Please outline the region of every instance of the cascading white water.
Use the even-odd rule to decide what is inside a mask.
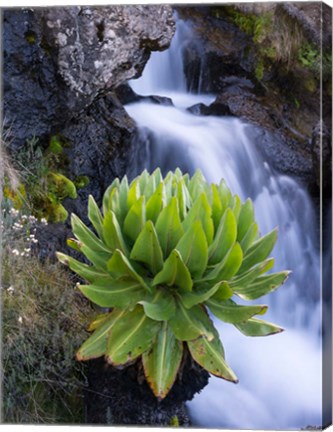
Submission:
[[[321,319],[319,255],[315,247],[316,224],[313,208],[305,190],[290,177],[273,173],[268,163],[264,161],[256,149],[254,141],[260,130],[235,118],[201,117],[192,114],[184,109],[198,102],[209,104],[215,98],[211,95],[193,95],[187,93],[182,61],[182,46],[191,35],[191,28],[184,22],[178,21],[176,34],[169,49],[162,53],[153,53],[141,79],[131,82],[131,86],[138,94],[167,96],[171,97],[175,106],[164,106],[145,102],[130,104],[125,107],[128,112],[136,121],[140,131],[140,145],[146,145],[146,158],[143,165],[151,171],[158,166],[165,172],[178,166],[184,171],[192,173],[199,167],[208,181],[217,182],[224,177],[233,193],[239,194],[243,201],[249,196],[254,201],[257,219],[262,235],[274,227],[279,226],[279,240],[273,252],[276,262],[275,269],[290,269],[293,273],[285,285],[261,302],[271,305],[265,319],[275,322],[284,327],[286,332],[266,338],[247,338],[238,332],[233,326],[216,322],[226,353],[227,360],[239,377],[239,384],[234,385],[212,376],[208,386],[188,404],[193,423],[198,426],[246,429],[290,429],[322,424],[321,375],[321,344],[320,331]]]

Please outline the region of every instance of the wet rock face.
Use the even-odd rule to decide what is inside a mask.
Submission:
[[[196,106],[189,108],[190,112],[201,115],[232,115],[263,128],[263,138],[258,137],[258,146],[265,159],[279,172],[293,175],[307,185],[311,194],[315,195],[319,193],[318,144],[312,133],[322,114],[325,134],[330,141],[331,108],[329,63],[331,24],[329,7],[319,2],[293,4],[295,3],[254,3],[227,5],[221,5],[214,7],[176,7],[180,17],[191,22],[194,36],[184,49],[185,65],[184,70],[189,90],[216,94],[216,101],[208,107]],[[322,59],[322,77],[323,97],[321,100],[319,59]],[[323,159],[329,159],[331,153],[323,147]],[[320,40],[321,24],[328,34]],[[329,162],[323,164],[329,174]],[[321,42],[323,55],[320,57]],[[322,112],[320,105],[322,99]]]
[[[4,86],[4,113],[5,127],[11,129],[12,149],[24,145],[26,139],[33,136],[41,137],[67,125],[72,119],[82,114],[92,102],[127,80],[139,76],[152,50],[162,50],[167,48],[175,31],[171,8],[167,6],[113,6],[109,7],[82,7],[27,9],[5,9],[3,14]]]

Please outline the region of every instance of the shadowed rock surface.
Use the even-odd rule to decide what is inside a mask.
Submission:
[[[88,365],[88,385],[86,396],[87,405],[86,418],[88,424],[140,425],[171,426],[176,416],[180,426],[190,426],[190,421],[185,406],[185,402],[190,400],[208,384],[209,374],[191,359],[186,351],[182,366],[175,383],[167,397],[160,402],[156,399],[144,378],[141,362],[137,362],[133,365],[121,370],[108,365],[103,358],[90,361]]]
[[[116,176],[123,177],[136,152],[131,146],[135,125],[113,92],[115,88],[130,79],[140,75],[152,50],[165,50],[169,45],[175,30],[171,6],[111,6],[107,7],[72,7],[3,9],[3,98],[4,128],[8,137],[9,151],[14,152],[25,146],[27,138],[38,137],[41,147],[46,149],[51,135],[61,135],[67,144],[65,150],[68,163],[68,177],[72,179],[81,175],[87,176],[90,182],[84,189],[80,189],[76,200],[66,200],[65,207],[85,219],[88,194],[93,194],[99,203],[101,195]]]

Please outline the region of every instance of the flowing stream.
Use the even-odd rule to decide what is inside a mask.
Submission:
[[[193,94],[187,93],[183,67],[182,48],[189,38],[193,38],[189,24],[178,20],[176,33],[170,48],[162,53],[153,53],[141,78],[129,83],[139,95],[157,95],[171,98],[174,106],[158,105],[146,101],[130,104],[125,107],[130,116],[135,119],[139,129],[138,145],[141,149],[142,162],[136,169],[147,168],[150,172],[159,165],[163,172],[180,167],[182,171],[192,173],[199,167],[208,181],[217,182],[224,178],[234,194],[238,194],[243,201],[249,196],[253,201],[261,233],[265,234],[275,226],[279,226],[279,238],[272,254],[276,260],[274,270],[285,269],[292,270],[292,274],[286,283],[274,293],[262,299],[261,303],[270,306],[264,319],[274,322],[285,328],[284,333],[262,338],[247,338],[230,325],[216,321],[226,353],[226,359],[238,376],[240,382],[235,385],[212,376],[207,387],[188,404],[193,425],[203,427],[249,429],[299,429],[310,425],[317,426],[322,424],[321,375],[321,316],[319,254],[315,247],[316,221],[312,204],[305,190],[292,178],[274,173],[267,162],[263,160],[254,143],[262,131],[258,128],[231,117],[196,116],[185,109],[199,102],[209,105],[215,99],[215,95]]]

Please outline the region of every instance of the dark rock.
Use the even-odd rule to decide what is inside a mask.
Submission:
[[[144,425],[148,426],[155,425],[170,426],[173,418],[177,416],[180,426],[189,426],[189,418],[185,406],[185,402],[192,399],[194,395],[207,385],[209,374],[191,359],[190,355],[186,351],[181,373],[179,373],[175,383],[167,397],[159,402],[150,389],[145,379],[140,361],[124,369],[117,369],[107,364],[103,358],[89,361],[88,370],[88,381],[89,387],[86,393],[86,423],[91,424],[136,425]]]
[[[320,120],[313,130],[311,145],[312,149],[312,158],[315,175],[316,182],[318,187],[322,184],[326,193],[330,193],[331,189],[332,181],[330,174],[332,171],[332,148],[331,137],[328,129],[325,124]]]
[[[115,89],[115,93],[117,96],[120,102],[124,105],[131,103],[146,101],[149,103],[154,103],[160,105],[171,106],[174,104],[170,98],[162,96],[154,95],[145,96],[139,95],[127,84],[123,84]]]
[[[312,170],[312,162],[309,156],[309,149],[301,151],[295,151],[293,147],[297,146],[298,143],[289,139],[285,139],[284,135],[278,131],[273,132],[267,129],[259,127],[257,128],[252,128],[250,137],[263,157],[275,171],[284,173],[290,175],[303,183],[308,185],[310,189],[313,189],[315,182]]]
[[[60,134],[67,142],[65,150],[68,162],[64,168],[70,179],[83,175],[89,178],[88,186],[78,191],[78,198],[74,200],[66,199],[63,203],[69,212],[75,212],[86,221],[88,195],[92,193],[99,204],[103,192],[116,176],[122,177],[128,170],[134,153],[131,146],[136,129],[134,124],[112,90],[128,80],[139,76],[152,50],[162,50],[168,47],[175,30],[171,6],[111,6],[107,7],[81,7],[21,9],[3,9],[3,47],[4,57],[3,82],[3,100],[4,128],[7,132],[9,147],[15,159],[15,150],[24,146],[27,139],[36,136],[43,147],[47,147],[51,135]],[[168,101],[152,97],[157,102],[170,103]]]
[[[80,115],[98,98],[127,80],[139,76],[152,50],[162,50],[168,47],[175,30],[171,7],[167,6],[147,6],[76,7],[25,9],[3,9],[3,35],[4,67],[3,71],[4,125],[11,132],[10,141],[13,149],[24,145],[26,139],[32,136],[41,137],[62,129],[75,118]]]
[[[119,101],[124,105],[141,101],[142,96],[138,95],[126,82],[115,89],[115,93]]]
[[[219,101],[215,101],[215,102],[208,106],[202,103],[199,103],[187,108],[187,112],[188,111],[195,115],[201,115],[206,116],[210,115],[219,116],[228,116],[232,115],[232,114],[229,108],[226,104],[222,103]]]
[[[74,200],[67,200],[64,205],[68,211],[76,213],[86,222],[88,195],[92,194],[97,202],[101,203],[103,193],[115,177],[121,177],[126,174],[130,164],[132,140],[136,130],[134,122],[128,115],[114,94],[110,94],[95,101],[75,122],[71,122],[68,126],[64,128],[62,134],[72,145],[66,150],[69,162],[68,169],[73,177],[83,175],[88,177],[90,183],[84,188],[78,190],[78,198]]]
[[[167,97],[155,95],[150,95],[152,96],[142,96],[141,99],[142,101],[146,101],[150,103],[153,103],[159,105],[172,106],[173,104],[172,99]]]
[[[67,238],[71,237],[71,231],[69,227],[64,224],[48,224],[47,226],[41,225],[37,226],[36,234],[36,238],[38,242],[33,248],[33,253],[35,253],[42,261],[49,260],[54,263],[57,260],[55,254],[58,250],[64,253],[68,253],[69,249],[66,243]]]

